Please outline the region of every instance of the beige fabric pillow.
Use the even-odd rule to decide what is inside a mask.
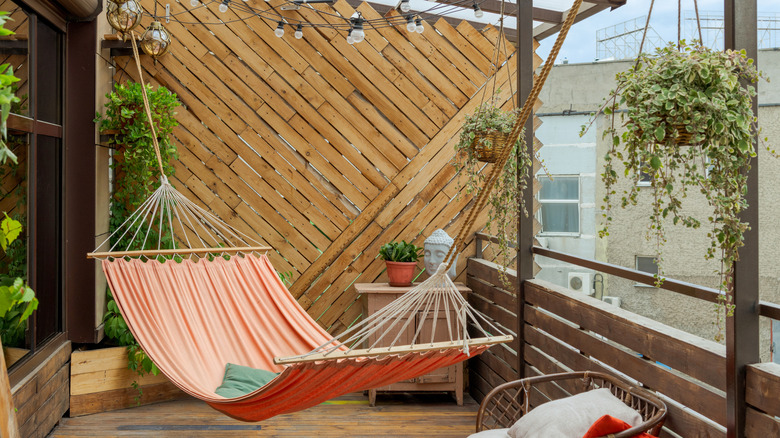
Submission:
[[[605,388],[588,391],[577,395],[545,403],[533,409],[514,424],[508,432],[509,438],[582,438],[594,422],[604,415],[609,415],[620,419],[633,426],[639,425],[642,421],[641,415],[626,405]]]
[[[469,435],[468,438],[509,438],[508,432],[510,428],[504,428],[498,429],[486,430],[476,433]]]

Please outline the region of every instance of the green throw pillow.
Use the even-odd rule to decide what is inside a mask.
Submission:
[[[227,398],[236,398],[252,392],[268,383],[279,374],[274,372],[230,363],[227,363],[222,384],[215,390],[216,394],[220,395]]]

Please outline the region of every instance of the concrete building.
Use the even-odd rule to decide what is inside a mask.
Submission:
[[[627,60],[576,64],[557,65],[553,70],[540,96],[543,104],[539,112],[543,124],[535,134],[544,145],[540,153],[551,176],[577,176],[579,183],[579,231],[571,234],[541,232],[540,242],[554,249],[627,267],[649,271],[655,269],[656,242],[648,237],[650,190],[640,193],[638,206],[625,209],[615,206],[609,237],[598,239],[597,232],[603,225],[602,210],[604,191],[601,176],[608,144],[602,137],[607,117],[598,116],[584,137],[579,137],[580,127],[590,122],[590,114],[598,110],[611,89],[615,87],[615,74],[630,67],[633,63]],[[780,150],[780,87],[774,82],[759,82],[759,123],[768,143],[759,147],[760,177],[760,292],[762,301],[780,302],[780,201],[780,159],[771,157],[765,146]],[[715,305],[673,293],[594,272],[583,278],[595,285],[595,297],[617,297],[624,308],[709,339],[717,334]],[[705,224],[698,231],[668,225],[666,245],[662,249],[661,266],[664,274],[671,278],[711,287],[718,287],[716,262],[705,260],[704,255],[709,241]],[[540,258],[537,262],[543,268],[538,277],[565,286],[571,286],[572,268]],[[768,78],[780,80],[780,50],[761,50],[757,64]],[[773,339],[780,341],[780,323],[775,323],[774,337],[771,320],[761,322],[762,359],[771,360]],[[702,196],[692,192],[687,202],[692,210],[706,213],[708,208]],[[545,227],[545,219],[542,213],[539,219]],[[627,186],[617,186],[618,194]],[[774,359],[780,361],[780,350]],[[544,212],[544,199],[539,199]]]

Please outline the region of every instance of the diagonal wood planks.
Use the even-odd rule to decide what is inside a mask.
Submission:
[[[276,250],[270,255],[278,270],[292,273],[291,293],[322,325],[335,333],[362,315],[352,283],[384,281],[384,263],[376,258],[379,246],[389,241],[404,239],[420,245],[438,227],[456,235],[471,200],[458,194],[458,180],[451,163],[461,122],[483,99],[482,87],[500,89],[502,99],[508,103],[516,80],[514,58],[510,53],[494,53],[500,32],[491,25],[479,30],[464,22],[454,27],[444,20],[425,24],[425,33],[407,32],[405,27],[368,29],[364,42],[350,46],[342,33],[328,28],[306,29],[302,39],[274,37],[275,24],[257,18],[244,22],[231,12],[217,15],[208,8],[186,9],[181,2],[170,5],[180,20],[203,24],[166,24],[176,42],[170,53],[155,62],[145,57],[142,62],[147,80],[154,85],[164,85],[178,94],[182,103],[174,136],[179,149],[175,183],[182,192],[245,232],[257,235]],[[285,12],[290,18],[316,21],[340,19],[305,8]],[[116,80],[137,76],[128,57],[116,57]],[[356,11],[345,1],[337,1],[329,11],[348,17]],[[474,253],[474,241],[466,242],[457,269],[463,275],[467,256]],[[365,2],[356,8],[368,19],[382,17]],[[144,8],[154,7],[150,0],[142,0]],[[483,227],[486,218],[480,215],[477,227]],[[499,59],[498,73],[492,60]]]

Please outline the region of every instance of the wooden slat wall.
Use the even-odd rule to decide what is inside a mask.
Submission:
[[[481,86],[493,90],[491,63],[499,33],[492,25],[479,30],[464,22],[455,28],[444,20],[426,24],[422,35],[393,27],[366,30],[365,42],[349,46],[343,33],[328,29],[305,28],[303,39],[295,40],[290,28],[282,39],[273,35],[276,24],[256,18],[248,22],[237,21],[222,25],[165,24],[176,40],[171,52],[155,63],[144,55],[145,78],[154,85],[163,84],[178,94],[184,105],[177,114],[180,125],[175,131],[180,157],[176,165],[175,187],[233,225],[273,247],[272,261],[278,270],[293,273],[292,293],[314,318],[334,333],[361,317],[352,283],[386,281],[383,262],[377,259],[379,247],[386,242],[403,239],[420,245],[437,227],[456,235],[469,200],[466,196],[457,197],[457,183],[451,162],[462,118],[482,102]],[[188,11],[179,3],[171,3],[171,12],[184,21],[208,23],[238,18],[230,12],[220,15],[202,7]],[[502,56],[496,84],[505,103],[516,88],[515,65]],[[115,57],[118,81],[137,76],[130,57]],[[286,12],[292,17],[316,21],[334,18],[304,9]],[[474,254],[474,241],[468,241],[463,249],[457,269],[463,280],[467,256]],[[332,6],[340,15],[350,17],[355,11],[343,0]],[[380,15],[365,3],[356,8],[368,19]],[[148,11],[154,4],[147,0],[141,2]],[[484,215],[478,220],[478,229],[485,223]]]
[[[725,436],[725,349],[721,345],[680,331],[589,297],[540,280],[532,280],[525,283],[526,307],[524,315],[525,371],[527,376],[577,370],[593,370],[622,375],[661,395],[667,403],[669,414],[665,428],[685,437]],[[474,292],[470,297],[472,304],[495,321],[511,330],[515,328],[516,302],[513,295],[496,286],[498,282],[496,266],[482,259],[470,259],[468,263],[468,283]],[[479,400],[496,385],[517,378],[517,358],[513,351],[494,348],[469,363],[471,371],[470,379],[472,396]]]

